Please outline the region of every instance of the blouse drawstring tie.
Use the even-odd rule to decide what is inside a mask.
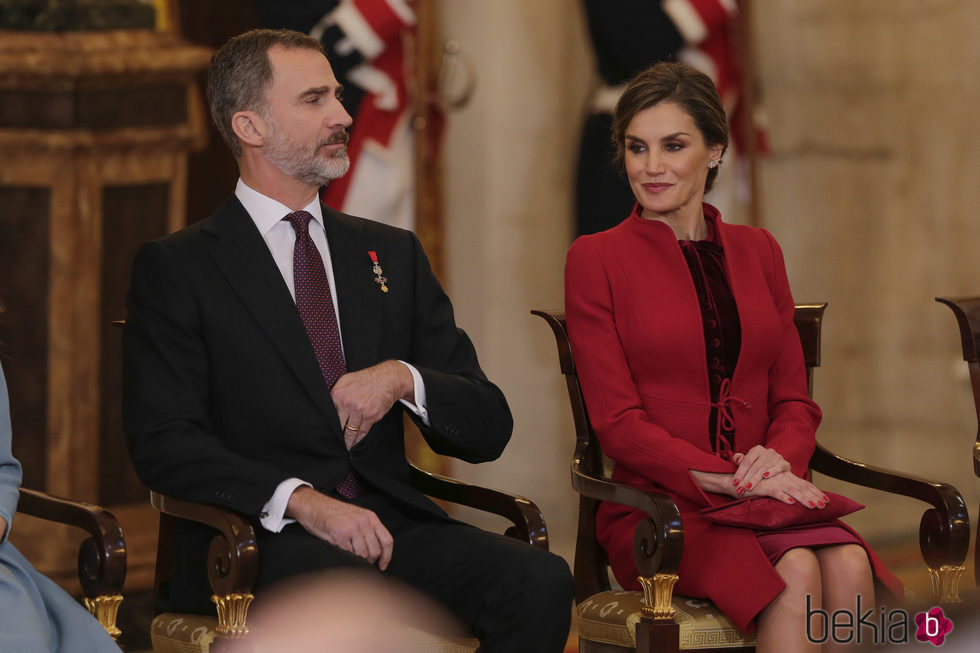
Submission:
[[[730,431],[734,430],[735,425],[730,406],[732,403],[739,404],[746,409],[751,409],[751,404],[747,401],[731,394],[731,380],[726,377],[720,383],[718,401],[710,405],[717,410],[717,415],[715,435],[715,454],[726,460],[732,460],[733,454],[731,443],[723,435],[724,430]]]

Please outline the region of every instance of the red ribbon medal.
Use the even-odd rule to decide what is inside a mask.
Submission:
[[[375,251],[367,251],[372,262],[373,266],[372,270],[375,275],[375,282],[380,284],[381,291],[387,293],[389,289],[386,284],[387,280],[387,277],[382,276],[383,271],[380,265],[378,257]]]

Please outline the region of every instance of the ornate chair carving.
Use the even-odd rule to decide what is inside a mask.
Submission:
[[[980,477],[980,297],[947,298],[937,297],[936,300],[950,307],[956,317],[960,331],[963,357],[968,366],[970,379],[978,422],[978,434],[973,446],[973,464],[975,476]],[[980,523],[978,523],[975,547],[975,582],[980,588]]]
[[[78,576],[83,593],[85,606],[98,620],[115,641],[121,633],[116,624],[117,611],[123,599],[122,593],[126,572],[126,549],[122,530],[116,518],[108,511],[100,506],[61,498],[39,491],[21,487],[17,508],[17,512],[46,520],[70,525],[88,532],[90,536],[83,541],[78,551]]]
[[[744,636],[710,602],[672,595],[683,549],[683,522],[675,503],[666,495],[611,481],[605,474],[601,449],[590,424],[571,351],[563,311],[532,310],[549,324],[556,338],[561,372],[565,377],[575,425],[576,445],[571,467],[573,488],[581,495],[574,568],[581,653],[704,651],[723,647],[729,650],[754,651],[754,638]],[[810,468],[829,476],[866,486],[919,499],[933,506],[924,512],[920,525],[920,549],[933,580],[934,593],[941,602],[957,602],[957,583],[968,548],[969,522],[964,500],[955,488],[850,461],[831,452],[818,444]],[[596,540],[595,517],[599,501],[612,501],[643,510],[649,517],[639,522],[634,535],[634,554],[644,592],[611,591],[606,555]],[[820,333],[825,303],[796,306],[795,322],[803,346],[809,386],[812,394],[812,370],[820,364]]]

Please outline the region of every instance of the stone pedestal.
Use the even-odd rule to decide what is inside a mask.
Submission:
[[[124,299],[132,256],[140,243],[183,226],[185,217],[187,154],[203,143],[205,116],[193,76],[208,65],[209,50],[184,44],[175,35],[144,30],[55,33],[0,31],[0,298],[7,310],[0,320],[0,352],[11,393],[15,454],[24,466],[24,485],[108,506],[122,520],[130,553],[130,579],[137,588],[151,585],[155,522],[145,491],[131,469],[120,425],[120,333],[110,323],[125,316]],[[14,540],[42,570],[70,588],[73,572],[75,539],[24,517],[13,531]]]

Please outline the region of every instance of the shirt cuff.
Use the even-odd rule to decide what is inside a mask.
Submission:
[[[403,361],[397,361],[405,365],[412,374],[414,382],[414,390],[415,404],[404,399],[399,401],[422,420],[425,426],[429,426],[430,424],[426,406],[426,396],[425,387],[421,375],[415,367]]]
[[[287,525],[295,522],[294,519],[283,517],[289,500],[296,488],[304,485],[312,488],[311,484],[297,478],[290,478],[280,483],[269,501],[264,505],[260,514],[260,523],[267,530],[278,533]]]

